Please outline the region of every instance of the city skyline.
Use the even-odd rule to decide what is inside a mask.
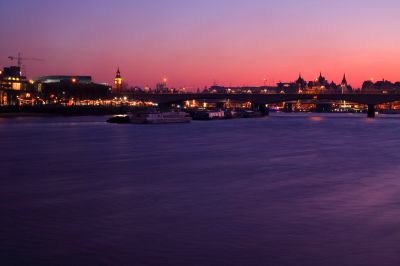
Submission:
[[[299,73],[307,80],[314,80],[321,71],[328,79],[339,83],[346,72],[349,83],[358,88],[367,79],[399,81],[400,55],[395,45],[400,41],[400,31],[396,26],[400,21],[396,14],[400,3],[388,0],[378,2],[353,0],[341,3],[330,1],[322,3],[318,1],[253,1],[244,3],[239,1],[135,1],[86,1],[82,3],[77,1],[59,2],[43,0],[32,2],[24,0],[18,0],[8,3],[0,3],[0,35],[5,36],[0,54],[0,64],[5,66],[11,63],[6,57],[22,52],[23,56],[44,58],[44,62],[25,62],[28,77],[57,74],[92,75],[95,81],[113,83],[116,69],[120,67],[122,76],[130,86],[153,86],[167,76],[170,85],[175,87],[200,88],[216,83],[227,86],[262,86],[265,78],[268,84],[295,80]]]

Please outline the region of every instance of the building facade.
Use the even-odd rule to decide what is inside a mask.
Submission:
[[[23,77],[20,67],[16,66],[12,66],[8,67],[4,67],[0,72],[0,105],[19,105],[19,97],[32,89],[32,81],[28,81],[24,75]]]
[[[111,98],[111,87],[103,84],[92,83],[92,76],[79,76],[57,75],[55,76],[49,76],[39,77],[34,79],[34,85],[37,96],[46,104],[54,104],[70,102],[78,102],[84,100],[107,99]]]

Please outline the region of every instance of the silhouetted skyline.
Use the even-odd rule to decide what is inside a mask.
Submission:
[[[120,67],[122,75],[131,86],[152,86],[166,76],[172,86],[194,88],[211,85],[215,82],[221,85],[262,85],[266,78],[268,85],[280,81],[293,81],[300,71],[305,79],[313,80],[321,70],[329,80],[340,82],[344,73],[348,73],[348,81],[355,87],[360,87],[363,81],[371,78],[378,79],[399,80],[400,56],[397,46],[400,40],[399,29],[400,19],[397,15],[400,3],[392,0],[372,1],[365,0],[333,1],[300,0],[266,1],[257,0],[247,1],[226,0],[170,1],[153,0],[84,1],[17,0],[0,3],[0,34],[3,38],[0,53],[0,64],[5,66],[11,64],[7,57],[22,52],[24,56],[44,58],[46,62],[26,62],[27,76],[36,76],[56,74],[92,75],[96,81],[112,83],[116,68]]]

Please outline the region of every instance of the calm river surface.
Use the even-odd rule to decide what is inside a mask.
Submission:
[[[371,120],[362,115],[323,115],[303,114],[283,115],[273,114],[270,118],[257,119],[198,122],[182,125],[112,125],[104,123],[105,117],[0,118],[0,265],[372,265],[400,265],[400,116],[386,116]]]

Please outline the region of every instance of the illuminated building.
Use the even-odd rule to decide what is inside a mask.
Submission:
[[[17,90],[17,91],[21,90],[25,90],[27,81],[26,82],[26,77],[22,76],[21,73],[20,67],[14,66],[10,66],[12,67],[5,67],[2,72],[1,70],[0,79],[0,88],[4,90]]]
[[[345,73],[341,83],[340,88],[341,88],[341,92],[342,94],[346,92],[347,92],[347,80],[345,75]]]
[[[299,89],[297,83],[289,82],[279,82],[277,85],[277,93],[293,94],[298,93]]]
[[[123,81],[119,68],[118,67],[114,81],[114,86],[115,84],[114,91],[118,93],[122,91]]]
[[[383,79],[382,81],[378,81],[374,83],[373,81],[365,81],[362,86],[362,92],[365,93],[383,93],[385,94],[390,93],[394,93],[396,94],[400,92],[400,82],[397,82],[393,83],[387,80]]]
[[[301,74],[299,74],[299,76],[296,82],[296,83],[299,93],[304,91],[306,89],[307,83],[303,78]]]
[[[345,93],[351,91],[352,91],[352,87],[348,85],[347,78],[346,80],[346,75],[344,74],[340,87],[341,89],[341,93]]]
[[[70,81],[75,83],[82,84],[88,84],[92,83],[92,77],[90,76],[78,76],[60,75],[51,76],[47,76],[39,77],[33,79],[35,83],[40,83],[45,84],[43,83],[49,84],[53,83],[70,82]]]
[[[337,93],[339,88],[334,81],[330,82],[320,73],[319,77],[317,78],[313,81],[309,81],[307,85],[306,92],[309,93],[317,93],[315,94],[322,93]]]
[[[321,93],[325,92],[330,85],[328,81],[326,79],[322,74],[320,71],[320,74],[318,78],[315,81],[309,82],[309,91],[310,89],[312,93]]]
[[[38,96],[46,103],[56,104],[70,102],[72,98],[75,103],[82,100],[94,100],[111,98],[111,90],[110,86],[103,84],[97,84],[92,82],[92,76],[82,76],[60,75],[53,75],[51,76],[46,76],[34,78],[34,87]]]
[[[29,86],[28,82],[24,76],[22,75],[20,67],[16,66],[11,66],[9,67],[5,67],[0,73],[0,105],[11,105],[18,104],[18,97],[22,92],[27,90]]]
[[[168,79],[163,77],[162,82],[156,84],[155,92],[158,93],[170,93],[175,92],[175,89],[172,89],[168,88]]]

